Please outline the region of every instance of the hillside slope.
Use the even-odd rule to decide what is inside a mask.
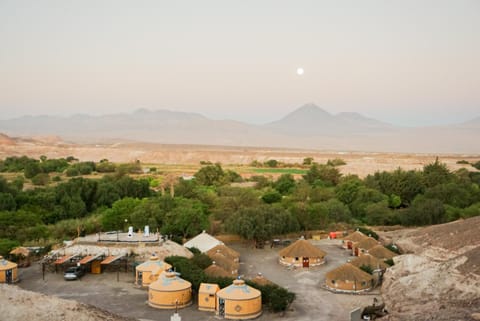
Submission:
[[[385,320],[465,320],[480,320],[480,216],[472,218],[429,227],[411,231],[404,235],[393,236],[392,240],[407,254],[395,258],[395,265],[387,270],[382,288],[382,294],[390,315]]]

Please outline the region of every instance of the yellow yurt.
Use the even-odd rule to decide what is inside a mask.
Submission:
[[[373,276],[369,274],[349,263],[346,263],[327,273],[326,274],[326,287],[331,289],[335,291],[344,292],[361,292],[369,290],[373,287]]]
[[[303,267],[307,268],[317,266],[322,264],[325,262],[324,258],[326,253],[313,245],[308,241],[302,238],[297,241],[289,246],[283,249],[279,253],[279,260],[280,264],[287,266]]]
[[[161,273],[168,270],[172,268],[171,265],[161,260],[156,256],[152,255],[149,260],[141,264],[136,267],[136,273],[135,284],[141,286],[146,287],[156,280]]]
[[[0,283],[14,283],[18,281],[18,271],[17,264],[6,260],[1,255],[0,257]]]
[[[157,280],[149,285],[149,295],[148,304],[154,308],[165,309],[175,309],[176,307],[181,308],[188,306],[192,303],[192,294],[191,283],[179,277],[177,273],[173,272],[162,272]]]
[[[199,288],[198,297],[198,304],[199,310],[204,311],[215,311],[216,305],[216,294],[220,289],[220,287],[216,284],[205,283],[201,283]]]
[[[228,319],[252,319],[258,317],[262,312],[261,292],[258,290],[245,284],[244,280],[234,280],[233,284],[217,292],[217,300],[216,313],[221,317]]]

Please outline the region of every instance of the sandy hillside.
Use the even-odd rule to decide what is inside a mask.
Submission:
[[[63,321],[67,320],[84,321],[133,321],[134,319],[122,317],[89,305],[42,294],[21,289],[13,285],[0,284],[0,319],[14,321],[18,320],[39,321]]]
[[[472,218],[415,230],[386,232],[386,236],[394,241],[407,254],[394,258],[395,265],[387,270],[382,288],[382,294],[387,308],[391,313],[386,320],[450,320],[480,320],[480,216]]]

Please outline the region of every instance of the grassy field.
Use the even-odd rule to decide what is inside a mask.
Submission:
[[[250,170],[253,171],[251,172],[262,174],[290,174],[294,175],[295,174],[300,175],[307,174],[305,173],[309,170],[306,169],[290,168],[255,168]]]

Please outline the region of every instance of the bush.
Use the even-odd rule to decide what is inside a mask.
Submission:
[[[378,234],[371,230],[367,228],[363,227],[358,227],[357,230],[368,236],[370,236],[375,239],[378,240],[379,238]]]
[[[7,256],[11,250],[20,245],[18,241],[16,241],[8,239],[0,239],[0,255],[7,257]]]
[[[464,160],[460,160],[455,163],[457,164],[470,164],[468,161]]]
[[[386,248],[395,253],[400,254],[401,254],[399,248],[394,244],[389,244],[385,246]]]
[[[362,265],[361,264],[360,269],[363,271],[367,273],[372,275],[373,273],[373,268],[369,265]]]
[[[394,264],[394,263],[393,259],[387,259],[386,261],[385,259],[385,263],[389,265],[389,266],[393,266]]]
[[[66,176],[68,177],[72,177],[79,176],[80,174],[76,167],[71,167],[66,170]]]
[[[44,173],[40,173],[36,175],[31,179],[31,180],[34,185],[40,186],[44,186],[48,184],[50,180],[50,178],[48,174]]]

